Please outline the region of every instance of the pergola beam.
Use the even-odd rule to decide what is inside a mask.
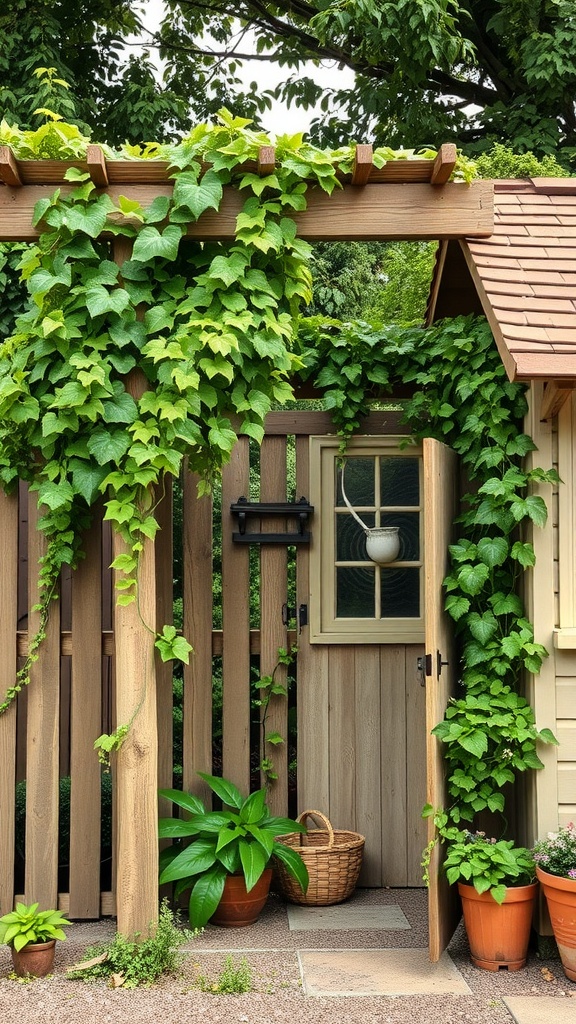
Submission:
[[[329,196],[317,188],[311,188],[307,196],[308,210],[293,214],[300,237],[312,242],[324,240],[439,240],[463,237],[485,237],[493,233],[493,186],[490,181],[480,180],[470,184],[448,183],[439,188],[426,183],[369,183],[360,188],[349,183]],[[26,185],[22,187],[0,187],[0,241],[35,241],[41,232],[31,224],[36,201],[54,194],[54,185]],[[220,211],[207,210],[197,222],[188,226],[188,237],[206,240],[234,240],[236,219],[245,201],[245,195],[230,187],[225,189]],[[106,190],[116,205],[121,195],[149,207],[158,195],[172,196],[173,187],[168,184],[127,184],[123,186],[111,185]],[[60,192],[67,195],[73,186],[63,185]]]

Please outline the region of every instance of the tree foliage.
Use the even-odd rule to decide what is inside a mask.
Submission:
[[[334,145],[346,138],[370,138],[396,146],[407,143],[435,145],[454,138],[471,153],[487,150],[494,142],[506,141],[521,152],[532,150],[538,156],[562,150],[568,162],[576,148],[576,10],[572,0],[278,0],[272,4],[253,0],[168,0],[161,27],[145,29],[150,13],[145,0],[80,0],[73,4],[55,4],[50,0],[4,0],[0,21],[2,38],[0,102],[7,118],[22,121],[29,111],[45,105],[45,96],[27,86],[34,66],[54,66],[72,86],[70,96],[80,121],[99,125],[99,138],[114,143],[172,137],[188,130],[192,123],[210,118],[224,105],[257,121],[270,109],[273,96],[306,109],[321,106],[311,132],[315,143]],[[305,61],[353,69],[355,85],[342,88],[335,73],[333,87],[321,87],[309,75]],[[147,53],[130,57],[122,44],[136,37],[158,51],[164,63],[163,82],[158,82]],[[266,89],[258,69],[276,63],[285,74],[279,87]],[[246,59],[255,61],[254,81],[247,81]]]
[[[257,72],[252,88],[242,87],[237,76],[242,56],[255,54],[263,64],[275,60],[288,74],[286,82],[274,93],[290,103],[309,108],[319,103],[323,112],[314,125],[315,139],[323,143],[346,137],[374,137],[394,145],[406,139],[434,144],[455,138],[471,149],[485,149],[494,141],[509,140],[516,149],[547,153],[565,146],[569,155],[576,142],[575,86],[576,82],[576,12],[572,0],[325,0],[318,2],[280,0],[266,5],[257,0],[183,0],[168,0],[168,14],[158,36],[171,76],[182,75],[189,88],[196,86],[195,112],[204,116],[217,95],[228,100],[231,93],[254,114],[269,105],[271,93],[259,87]],[[302,71],[304,60],[327,61],[356,71],[356,81],[353,87],[322,89]],[[213,41],[210,49],[199,40],[209,35]],[[340,108],[340,114],[329,116],[332,108]]]

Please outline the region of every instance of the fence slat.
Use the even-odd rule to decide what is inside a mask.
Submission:
[[[99,917],[100,903],[101,770],[93,745],[101,730],[102,700],[101,610],[102,561],[101,524],[99,515],[85,537],[85,559],[81,560],[72,577],[72,671],[70,749],[70,847],[69,912],[73,918],[95,918]]]
[[[54,600],[51,604],[45,638],[42,643],[40,659],[31,666],[28,693],[26,766],[26,859],[25,886],[27,902],[40,902],[40,910],[56,907],[58,860],[59,741],[60,625],[59,604]],[[33,610],[39,599],[38,575],[39,559],[45,553],[47,545],[43,534],[37,529],[38,511],[35,495],[30,495],[28,530],[29,586],[29,605],[28,626],[30,638],[35,635],[39,622],[39,613]]]
[[[355,829],[366,836],[360,884],[367,886],[381,886],[381,788],[380,773],[374,772],[374,767],[381,764],[381,747],[380,724],[381,715],[380,656],[379,648],[374,645],[357,646],[355,653],[356,696],[355,721],[356,743],[356,818]]]
[[[287,602],[287,550],[285,546],[269,546],[262,544],[260,552],[261,580],[261,648],[260,671],[261,676],[271,674],[278,660],[278,648],[287,646],[287,629],[282,620],[282,605]],[[288,808],[288,702],[286,697],[276,695],[271,698],[266,721],[266,733],[276,732],[284,738],[284,743],[271,747],[266,745],[262,752],[262,756],[271,756],[277,778],[272,785],[268,800],[272,813],[286,816]],[[260,460],[260,497],[262,502],[275,502],[286,501],[286,440],[281,437],[265,437],[262,442]],[[263,518],[262,531],[282,532],[285,527],[281,520]],[[285,686],[287,676],[286,667],[281,665],[276,673],[275,681]]]
[[[426,729],[426,688],[422,684],[421,675],[418,671],[417,658],[424,655],[424,647],[420,645],[407,645],[405,649],[406,671],[406,700],[408,724],[406,742],[406,781],[407,803],[406,821],[407,833],[407,872],[405,884],[412,886],[422,885],[422,853],[427,841],[427,823],[420,813],[426,801],[426,762],[422,755],[422,746],[425,741]]]
[[[156,515],[160,528],[155,537],[156,581],[156,615],[157,627],[160,631],[164,625],[171,625],[173,621],[173,496],[172,479],[168,474],[164,481],[164,494],[156,508]],[[157,722],[158,726],[158,788],[171,788],[173,780],[173,661],[163,662],[156,651]],[[171,804],[159,797],[159,816],[169,816],[171,812]]]
[[[185,470],[183,485],[183,633],[194,647],[189,666],[184,666],[183,719],[183,784],[185,789],[203,798],[208,799],[208,789],[195,773],[199,770],[212,774],[212,613],[213,609],[212,584],[212,499],[208,496],[197,499],[198,476]]]
[[[404,646],[398,645],[384,645],[380,648],[381,666],[382,705],[383,711],[381,719],[382,741],[382,860],[383,884],[389,886],[404,885],[407,872],[407,863],[405,838],[407,810],[406,781],[406,748],[407,714],[405,675],[406,670]],[[416,756],[423,758],[420,751]]]
[[[0,589],[0,648],[2,655],[0,662],[0,699],[3,699],[8,688],[14,685],[17,666],[15,637],[17,624],[18,542],[18,495],[7,496],[0,489],[0,564],[2,568],[2,585]],[[15,798],[16,764],[16,702],[12,707],[0,717],[0,808],[0,915],[13,910],[14,884]]]
[[[352,724],[355,718],[356,702],[355,653],[352,646],[340,647],[332,644],[329,654],[329,736],[330,758],[330,817],[335,828],[355,830],[356,814],[356,795],[355,772],[357,751],[355,733]]]
[[[250,657],[249,624],[249,545],[233,544],[232,533],[235,526],[229,511],[230,504],[236,502],[241,495],[249,496],[249,447],[247,438],[240,438],[233,451],[230,463],[224,467],[222,479],[222,577],[223,581],[222,602],[223,626],[223,775],[235,783],[246,794],[250,785]]]
[[[298,638],[297,669],[297,764],[298,810],[315,809],[327,812],[330,806],[329,761],[329,732],[328,645],[309,645],[308,640],[309,626],[304,626]],[[309,496],[309,436],[297,436],[296,441],[296,494]],[[300,544],[297,548],[297,608],[302,604],[309,606],[309,548]],[[312,525],[312,544],[315,529],[313,520]]]

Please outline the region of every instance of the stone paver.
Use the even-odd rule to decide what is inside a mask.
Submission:
[[[503,1000],[517,1024],[573,1024],[576,1020],[576,999],[569,996],[563,998],[553,997],[521,996],[508,996]]]
[[[447,953],[443,954],[438,963],[430,963],[427,950],[417,949],[391,949],[349,950],[300,951],[299,956],[304,993],[309,996],[386,996],[426,994],[431,995],[448,994],[471,995],[471,990]]]
[[[346,930],[405,930],[411,927],[404,913],[398,905],[374,906],[355,906],[349,904],[323,907],[309,907],[290,905],[287,911],[290,931],[305,930],[331,930],[335,931]]]

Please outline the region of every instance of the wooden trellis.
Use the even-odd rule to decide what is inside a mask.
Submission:
[[[115,609],[113,637],[103,639],[107,649],[115,650],[116,721],[125,722],[137,704],[141,707],[117,759],[117,839],[115,885],[118,931],[127,935],[145,931],[157,912],[157,844],[158,732],[171,729],[164,708],[159,726],[156,691],[157,675],[164,670],[154,660],[154,637],[142,622],[169,621],[166,606],[169,589],[159,575],[169,562],[169,553],[160,561],[151,540],[144,542],[139,581],[140,610],[134,605]],[[294,215],[299,236],[309,240],[415,240],[489,236],[493,229],[493,187],[491,182],[449,183],[456,157],[455,146],[442,146],[436,160],[392,160],[380,171],[373,166],[371,146],[358,146],[354,173],[342,177],[342,186],[330,197],[317,188],[308,191],[306,211]],[[115,203],[121,195],[148,207],[157,196],[172,196],[168,164],[158,160],[107,161],[99,147],[89,145],[86,160],[66,164],[54,161],[17,161],[5,146],[0,149],[0,241],[35,241],[40,230],[32,225],[34,205],[60,187],[64,195],[75,187],[65,182],[64,171],[71,165],[89,173],[97,188],[107,192]],[[55,610],[30,689],[28,711],[28,791],[43,808],[41,817],[29,816],[26,897],[54,903],[56,876],[55,849],[40,854],[46,819],[57,823],[58,752],[51,738],[57,736],[57,670],[62,640]],[[0,667],[0,689],[4,692],[13,682],[17,659],[15,594],[14,503],[1,496],[0,552],[4,575],[0,637],[4,654]],[[0,832],[0,861],[14,840],[14,807],[15,709],[0,719],[0,755],[6,768],[0,787],[3,826]],[[231,187],[225,190],[220,212],[207,211],[187,230],[187,237],[206,240],[232,240],[243,197]],[[72,627],[71,645],[86,676],[94,671],[102,652],[101,625],[76,617]],[[257,163],[244,168],[266,175],[274,167],[274,150],[263,146]],[[90,590],[89,566],[97,564],[99,554],[92,552],[76,583],[81,593]],[[74,742],[86,729],[81,701],[73,706]],[[190,625],[204,631],[209,628],[204,607],[191,607]],[[270,658],[278,644],[271,634],[261,636],[261,648]],[[130,254],[124,241],[114,243],[114,258],[121,264]],[[166,763],[167,744],[163,743],[160,776],[164,785],[171,766]],[[4,904],[10,904],[14,894],[6,882],[0,892]],[[41,537],[30,555],[31,565],[36,563],[40,553]],[[206,744],[202,722],[195,720],[193,728]],[[233,595],[224,593],[224,615]],[[20,636],[20,654],[25,650],[27,638]],[[86,646],[84,632],[97,639]],[[114,554],[121,552],[121,541],[115,541]],[[37,782],[46,770],[49,782]],[[88,756],[76,747],[74,757]],[[194,731],[184,742],[194,744]],[[54,668],[46,674],[43,667],[48,663]],[[27,628],[35,629],[32,615]],[[235,715],[231,704],[225,714]],[[31,589],[37,585],[31,574]]]

